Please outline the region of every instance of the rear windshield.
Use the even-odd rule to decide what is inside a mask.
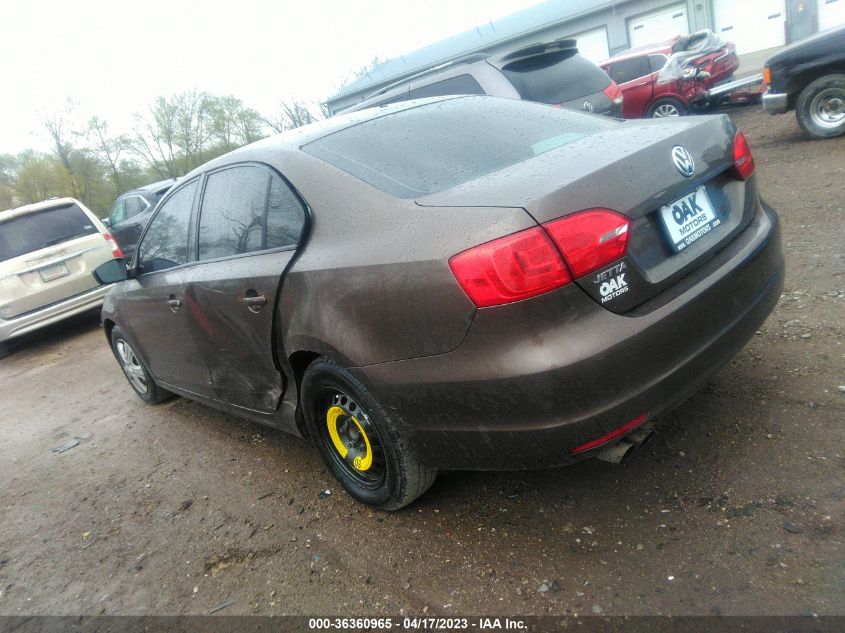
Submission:
[[[4,261],[79,237],[99,232],[97,228],[86,213],[78,205],[70,204],[21,215],[0,223],[0,261]]]
[[[396,197],[413,198],[433,193],[488,174],[570,143],[586,136],[619,124],[615,120],[518,100],[489,97],[461,97],[428,104],[387,115],[347,128],[304,146],[303,150]]]
[[[603,70],[583,57],[570,51],[561,51],[531,57],[513,62],[502,68],[502,72],[515,87],[523,99],[551,104],[559,104],[572,100],[588,96],[602,91],[610,85],[611,80]]]

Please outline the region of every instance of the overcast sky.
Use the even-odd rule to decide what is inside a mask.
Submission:
[[[114,129],[128,132],[134,112],[142,111],[154,97],[194,89],[220,94],[233,94],[261,112],[271,112],[281,99],[323,100],[335,92],[342,80],[377,56],[390,58],[535,4],[541,0],[324,0],[293,2],[286,0],[148,0],[128,2],[124,0],[0,0],[0,79],[3,87],[0,102],[0,153],[14,153],[28,147],[45,150],[49,148],[41,120],[46,115],[60,110],[69,96],[75,103],[80,118],[96,114],[109,121]]]

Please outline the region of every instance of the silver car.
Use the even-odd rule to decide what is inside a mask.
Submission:
[[[97,268],[123,256],[119,247],[96,216],[80,202],[72,198],[57,198],[0,212],[0,357],[7,355],[9,340],[68,317],[100,306],[109,286],[101,283],[94,273]]]

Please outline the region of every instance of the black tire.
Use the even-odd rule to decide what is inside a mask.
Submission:
[[[685,116],[689,113],[688,109],[683,103],[676,99],[668,97],[657,100],[649,106],[646,114],[647,118],[655,118],[679,116]],[[678,114],[671,114],[672,110]]]
[[[9,345],[7,342],[0,342],[0,359],[5,358],[10,354],[10,350]]]
[[[307,429],[312,441],[327,467],[350,495],[363,503],[385,510],[397,510],[413,502],[431,486],[437,474],[436,470],[420,464],[407,440],[391,421],[367,389],[349,372],[333,361],[321,358],[310,364],[303,377],[301,392],[303,412]],[[351,462],[355,449],[350,443],[346,454],[341,455],[333,442],[343,440],[339,437],[340,427],[351,427],[351,433],[357,436],[361,449],[354,460],[354,468]],[[362,452],[368,465],[361,471],[359,462]],[[342,407],[346,408],[342,414],[331,414]],[[330,436],[334,424],[334,441]]]
[[[148,404],[159,404],[175,395],[159,386],[152,377],[146,365],[120,328],[116,326],[111,330],[111,347],[117,361],[123,371],[128,383],[139,397]],[[128,359],[122,357],[128,349],[136,362],[130,363]],[[135,369],[128,369],[127,364],[131,365]]]
[[[839,137],[845,134],[845,74],[839,73],[824,76],[813,81],[804,88],[799,95],[796,105],[796,116],[800,126],[811,136],[819,139]]]

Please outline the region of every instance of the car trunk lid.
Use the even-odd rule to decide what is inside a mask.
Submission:
[[[575,280],[605,308],[624,314],[651,298],[706,261],[731,240],[752,218],[756,196],[753,181],[743,182],[733,175],[733,144],[735,129],[726,116],[710,116],[668,121],[627,122],[450,189],[417,199],[418,205],[453,206],[521,206],[540,224],[589,209],[610,209],[630,219],[628,246],[625,257]],[[689,227],[685,234],[671,233],[672,209],[677,206],[678,217],[699,215],[696,207],[709,207],[714,215],[705,225]],[[686,148],[695,166],[691,177],[682,175],[674,159],[675,147]],[[677,242],[701,231],[687,244],[676,246]],[[662,207],[668,207],[665,218]]]

